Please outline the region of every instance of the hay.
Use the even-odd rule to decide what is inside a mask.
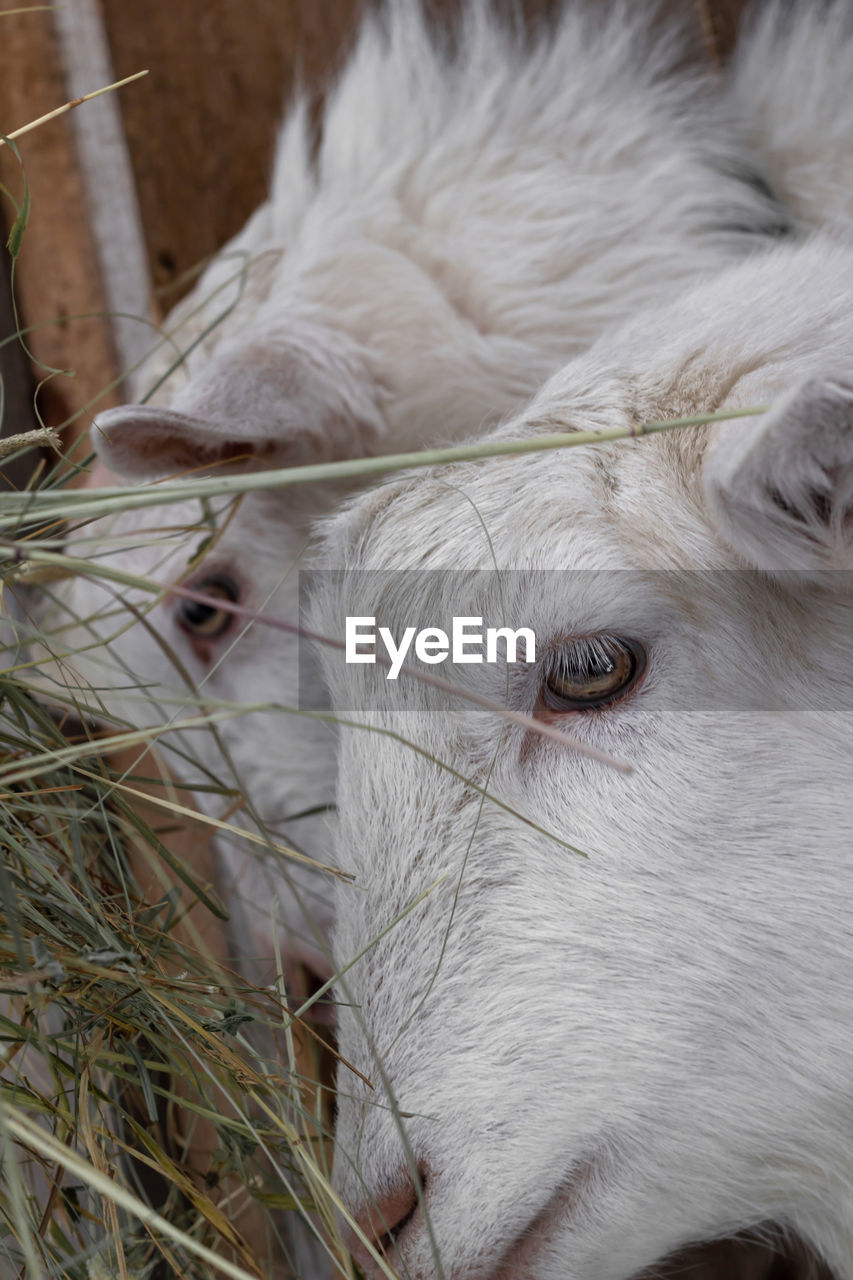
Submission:
[[[19,641],[26,628],[7,624],[9,638],[0,684],[0,1055],[3,1061],[0,1091],[0,1274],[151,1277],[164,1262],[170,1275],[271,1276],[271,1257],[290,1258],[275,1274],[299,1274],[285,1219],[319,1212],[329,1225],[330,1247],[344,1256],[331,1225],[331,1206],[319,1204],[328,1188],[321,1090],[314,1083],[321,1066],[318,1042],[291,1020],[281,979],[270,988],[253,988],[230,969],[221,949],[223,910],[199,838],[177,853],[168,840],[187,809],[171,782],[126,774],[126,760],[103,754],[109,744],[67,713],[46,710]],[[15,597],[15,561],[6,568],[7,599]]]

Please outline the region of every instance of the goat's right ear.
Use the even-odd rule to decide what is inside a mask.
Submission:
[[[98,416],[92,429],[92,442],[100,464],[124,480],[140,480],[195,471],[229,471],[275,465],[283,453],[272,433],[241,430],[238,423],[229,424],[196,417],[170,410],[141,405],[127,405],[106,411]]]
[[[810,378],[793,389],[760,417],[737,419],[718,427],[705,457],[702,480],[705,497],[718,532],[748,565],[761,569],[815,571],[853,568],[853,375],[845,373]]]
[[[129,404],[98,415],[92,430],[92,441],[101,463],[124,479],[134,481],[193,471],[227,471],[304,465],[378,453],[387,430],[375,390],[358,352],[329,327],[304,323],[287,338],[249,336],[223,343],[174,395],[169,409]]]

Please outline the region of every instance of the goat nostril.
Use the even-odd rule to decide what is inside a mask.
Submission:
[[[386,1257],[390,1254],[401,1234],[418,1211],[418,1194],[412,1178],[407,1174],[394,1190],[375,1199],[358,1214],[357,1221],[366,1238],[379,1254]],[[369,1277],[375,1274],[375,1264],[364,1246],[359,1242],[353,1244],[352,1252]],[[424,1177],[420,1174],[421,1188],[425,1186]]]
[[[373,1244],[384,1252],[388,1251],[416,1211],[418,1202],[414,1185],[407,1179],[406,1184],[397,1191],[380,1199],[368,1213],[367,1229],[365,1233]]]

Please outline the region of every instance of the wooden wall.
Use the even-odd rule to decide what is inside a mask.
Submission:
[[[48,423],[57,424],[79,409],[117,374],[110,323],[98,315],[106,310],[98,256],[91,229],[88,200],[78,163],[71,117],[67,115],[27,135],[19,144],[32,199],[29,224],[15,271],[15,291],[23,324],[41,326],[26,336],[33,357],[32,384],[49,379],[40,395],[40,405]],[[67,101],[67,74],[50,11],[0,15],[0,131],[5,135]],[[24,192],[24,175],[11,147],[0,148],[0,180],[20,202]],[[9,199],[2,200],[2,220],[7,230],[15,215]],[[15,353],[4,350],[0,365],[5,377],[16,362]],[[3,426],[10,433],[35,424],[13,422],[7,413]],[[50,374],[51,369],[77,370],[77,378]],[[86,320],[72,319],[78,315],[95,316]]]
[[[73,432],[85,426],[95,412],[122,397],[112,385],[136,338],[144,337],[144,326],[117,328],[104,315],[110,310],[130,310],[157,320],[179,295],[184,275],[236,232],[265,194],[275,133],[283,108],[298,84],[320,94],[350,42],[365,0],[65,0],[62,13],[33,11],[0,16],[0,131],[8,132],[80,93],[148,67],[149,77],[114,94],[114,101],[90,103],[22,138],[20,148],[32,194],[32,212],[14,283],[24,324],[39,326],[27,338],[34,360],[31,377],[42,385],[39,409],[52,426],[77,416]],[[667,0],[703,29],[711,57],[721,57],[731,42],[743,0]],[[20,197],[24,178],[10,148],[0,148],[0,180]],[[438,23],[462,0],[427,0]],[[523,0],[526,12],[533,17],[566,0]],[[0,371],[21,364],[21,354],[0,348]],[[6,431],[26,429],[20,404],[4,423]],[[2,201],[7,228],[13,216],[9,201]],[[120,244],[109,245],[117,228],[124,233]],[[74,376],[50,373],[51,369],[74,370]],[[135,252],[139,264],[127,273]]]

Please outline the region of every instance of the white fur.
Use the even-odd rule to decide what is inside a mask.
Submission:
[[[851,179],[851,146],[853,123],[853,8],[843,0],[771,0],[754,4],[726,75],[727,93],[765,167],[771,183],[788,208],[807,225],[836,225],[848,232],[853,220],[853,183]]]
[[[544,668],[510,677],[509,702],[634,766],[630,777],[459,704],[449,712],[436,690],[410,679],[403,710],[373,668],[344,667],[334,650],[322,659],[337,707],[371,706],[366,723],[404,738],[344,729],[339,750],[339,847],[359,886],[338,889],[334,955],[342,968],[380,936],[340,983],[339,1050],[374,1086],[341,1069],[336,1176],[343,1200],[365,1220],[365,1203],[399,1204],[410,1177],[396,1106],[427,1198],[402,1231],[397,1267],[417,1280],[438,1276],[539,1280],[627,1280],[681,1246],[770,1222],[797,1231],[844,1280],[853,1277],[853,967],[850,950],[853,742],[850,672],[853,660],[853,248],[827,235],[765,255],[636,320],[557,374],[497,438],[619,426],[773,402],[767,415],[664,436],[448,468],[388,482],[330,524],[328,555],[353,570],[419,570],[368,590],[356,573],[318,590],[314,627],[341,635],[344,615],[375,611],[394,632],[425,613],[444,625],[459,577],[424,570],[516,570],[475,595],[483,615],[533,627],[540,650],[602,631],[637,639],[648,649],[648,671],[633,693],[596,713],[549,713],[539,700]],[[436,881],[441,884],[390,933],[387,927]],[[491,677],[495,698],[503,699],[505,670]]]
[[[519,408],[544,378],[614,325],[653,300],[673,296],[698,275],[745,256],[787,226],[785,215],[751,179],[751,160],[723,103],[697,72],[674,72],[684,49],[671,30],[653,39],[645,5],[570,6],[558,26],[530,48],[495,22],[485,5],[471,4],[454,54],[427,36],[418,5],[399,2],[366,25],[327,108],[316,163],[310,157],[305,108],[297,108],[283,130],[272,196],[210,269],[169,325],[184,360],[167,376],[175,348],[165,346],[154,373],[165,379],[145,412],[132,408],[101,415],[93,437],[102,460],[130,482],[194,467],[205,470],[240,452],[253,467],[403,449],[486,429]],[[138,626],[93,622],[89,635],[111,643],[72,660],[83,681],[94,679],[108,712],[135,723],[164,723],[193,692],[211,702],[296,705],[295,642],[278,633],[251,626],[229,650],[235,633],[201,659],[176,625],[177,599],[128,594],[148,611]],[[198,508],[154,510],[88,529],[69,549],[93,557],[119,545],[112,561],[162,582],[197,583],[218,568],[236,577],[248,606],[295,619],[297,567],[307,549],[312,519],[333,509],[342,493],[329,487],[246,499],[203,564],[188,574],[188,559],[204,533],[150,532],[198,523]],[[217,738],[197,732],[187,744],[207,769],[246,790],[251,803],[245,822],[263,822],[322,859],[329,858],[329,816],[286,822],[290,815],[334,800],[334,769],[329,728],[273,708],[220,723]],[[276,896],[284,897],[279,918],[294,930],[289,946],[323,970],[322,930],[328,922],[327,882],[286,866],[295,901],[275,860],[224,844],[223,888],[235,914],[235,942],[243,956],[273,957],[270,931]],[[77,616],[97,615],[116,591],[78,578],[70,607]],[[81,642],[80,628],[56,638],[59,651]],[[199,774],[173,755],[172,766],[193,781]],[[222,808],[200,793],[202,808]]]

